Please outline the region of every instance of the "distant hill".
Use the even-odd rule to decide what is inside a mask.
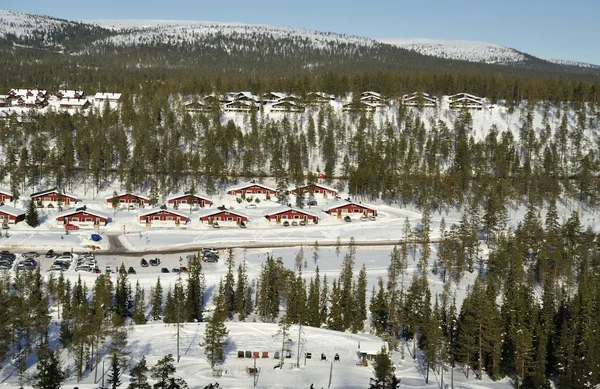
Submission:
[[[29,58],[44,58],[47,53],[76,56],[79,67],[135,69],[140,68],[171,69],[189,69],[210,74],[233,74],[281,76],[296,74],[334,71],[339,73],[406,71],[452,73],[458,72],[536,76],[571,76],[600,77],[600,66],[584,66],[568,61],[548,61],[502,46],[476,42],[417,40],[379,41],[371,38],[285,27],[237,23],[155,20],[112,20],[72,21],[41,15],[34,15],[0,9],[0,50],[20,58],[19,50],[39,50],[27,53]]]

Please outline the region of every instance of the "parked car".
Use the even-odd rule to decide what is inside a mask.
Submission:
[[[367,221],[370,219],[365,215],[364,214],[360,217],[360,221]]]
[[[99,267],[98,266],[94,266],[91,271],[94,274],[101,274],[101,271]]]
[[[149,265],[147,260],[143,258],[142,258],[140,262],[140,266],[143,267],[148,267]]]
[[[2,229],[10,229],[10,227],[7,223],[3,223],[2,225]]]
[[[255,209],[257,208],[256,204],[249,204],[244,207],[247,209]]]
[[[68,257],[73,258],[73,253],[72,253],[68,251],[66,252],[64,252],[60,255],[63,257]]]
[[[112,267],[110,265],[106,265],[105,268],[105,272],[108,273],[112,273]]]
[[[150,259],[149,262],[151,266],[157,266],[161,264],[161,260],[158,258],[153,258],[155,259]]]
[[[167,268],[161,268],[161,273],[170,273],[169,269]]]
[[[32,270],[36,268],[36,265],[35,265],[31,263],[25,263],[23,264],[19,264],[18,267],[19,270]]]
[[[45,255],[46,258],[53,258],[57,256],[57,255],[54,250],[50,249],[50,251],[49,249]]]
[[[306,205],[311,206],[316,206],[318,205],[317,201],[313,199],[314,200],[308,200],[306,203]]]
[[[135,270],[131,265],[128,269],[127,273],[130,274],[136,274],[136,271]]]
[[[290,225],[289,221],[286,220],[283,222],[283,226],[286,227],[290,226]]]
[[[31,251],[23,253],[20,255],[25,258],[35,258],[39,257],[39,253],[34,251]]]
[[[213,228],[220,228],[220,227],[219,223],[215,221],[214,223],[213,221]]]
[[[301,220],[299,223],[300,226],[305,226],[307,224],[305,220]]]
[[[298,226],[298,224],[299,226],[298,221],[294,220],[295,221],[292,221],[291,225],[294,226]]]
[[[346,222],[350,222],[352,221],[350,217],[351,216],[346,215],[343,220]]]
[[[58,264],[54,264],[52,265],[51,265],[48,271],[63,271],[64,268],[60,265]]]
[[[376,216],[372,215],[369,215],[368,217],[370,221],[374,221],[376,220]]]
[[[213,254],[209,253],[210,254],[205,255],[203,259],[206,262],[211,262],[213,263],[218,262],[219,257],[217,254]]]
[[[14,260],[16,259],[16,255],[15,254],[10,252],[11,251],[4,250],[0,252],[0,256],[7,257],[13,258],[11,259]]]
[[[176,267],[172,269],[171,270],[172,273],[177,273],[178,275],[181,271],[179,270],[181,269]]]
[[[76,225],[70,224],[65,224],[64,226],[66,230],[78,230],[80,227]]]
[[[239,225],[240,228],[245,228],[247,227],[245,222],[243,221],[241,221]]]
[[[204,247],[201,251],[202,251],[202,254],[211,253],[218,254],[219,252],[217,248]]]
[[[89,265],[88,265],[82,264],[84,265],[80,265],[75,268],[76,271],[88,271],[88,272],[92,270],[92,267]]]
[[[179,269],[181,273],[188,273],[189,271],[187,267],[183,266],[182,265]]]

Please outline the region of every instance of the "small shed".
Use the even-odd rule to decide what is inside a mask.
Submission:
[[[359,342],[357,352],[360,356],[361,362],[365,365],[375,360],[376,355],[380,353],[383,347],[387,351],[389,351],[388,343],[380,340],[378,341],[363,341]]]

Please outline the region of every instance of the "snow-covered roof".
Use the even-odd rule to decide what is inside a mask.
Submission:
[[[362,207],[373,210],[377,210],[374,207],[363,203],[359,203],[351,201],[343,200],[339,201],[335,201],[330,203],[322,208],[323,212],[327,212],[330,210],[340,208],[349,205],[354,205],[360,207]]]
[[[307,95],[307,97],[309,97],[325,99],[333,100],[335,98],[333,95],[322,92],[309,92]]]
[[[46,96],[48,91],[44,90],[26,89],[11,89],[9,93],[9,95],[16,96],[21,96],[25,97],[29,93],[30,93],[34,96]]]
[[[266,100],[278,100],[283,98],[286,97],[286,94],[282,92],[268,92],[264,94],[263,95],[263,99]]]
[[[124,196],[129,195],[143,199],[148,200],[150,200],[150,198],[146,196],[140,194],[129,192],[121,192],[123,193],[118,193],[117,196],[118,198]],[[106,200],[112,199],[115,196],[111,195],[110,196],[106,196],[105,199]]]
[[[88,213],[88,214],[108,219],[111,217],[109,215],[100,211],[99,211],[85,207],[85,209],[82,207],[78,207],[76,208],[71,208],[65,211],[58,214],[57,214],[56,218],[67,216],[75,214],[82,212]]]
[[[259,101],[259,98],[250,92],[246,91],[241,91],[243,92],[234,92],[233,96],[235,99],[239,99],[250,100],[257,102]]]
[[[85,106],[85,105],[89,103],[87,99],[67,98],[67,100],[62,99],[58,105],[64,108],[66,106],[77,107],[81,108]]]
[[[55,187],[56,188],[52,188],[37,192],[31,194],[30,196],[31,198],[36,197],[44,196],[45,195],[55,193],[61,193],[63,197],[67,197],[77,199],[77,195],[71,193],[65,192],[61,192]]]
[[[334,188],[318,183],[312,183],[314,184],[310,184],[295,186],[288,188],[291,190],[295,190],[298,188],[306,189],[307,188],[312,186],[320,188],[325,190],[330,191],[337,193],[338,191]]]
[[[181,192],[168,196],[166,199],[167,202],[171,200],[173,200],[181,198],[187,198],[191,195],[190,194],[189,192]],[[192,195],[196,198],[202,199],[204,200],[212,203],[212,199],[209,197],[204,195],[198,194],[197,194]]]
[[[7,205],[1,205],[0,208],[0,212],[8,214],[13,216],[18,217],[25,214],[26,213],[24,210],[15,208]]]
[[[366,341],[364,340],[359,342],[358,351],[362,354],[375,355],[381,352],[382,347],[389,351],[390,350],[387,342],[383,341]]]
[[[482,99],[481,97],[471,94],[462,92],[464,93],[459,93],[448,97],[451,102],[467,98],[473,99],[481,101]]]
[[[7,189],[3,188],[0,188],[0,193],[5,194],[12,196],[13,195],[11,191]]]
[[[263,216],[267,217],[270,216],[275,215],[289,211],[295,211],[299,213],[305,214],[312,217],[316,217],[319,218],[319,216],[311,212],[307,211],[303,209],[295,208],[284,206],[278,206],[280,207],[270,208],[263,213]]]
[[[146,210],[139,213],[138,212],[138,217],[148,216],[156,213],[163,212],[163,211],[184,217],[189,217],[189,213],[187,213],[177,210],[170,208],[154,208],[152,209]]]
[[[94,99],[97,100],[119,100],[122,94],[121,93],[103,92],[99,92],[94,95]]]
[[[227,189],[228,193],[229,191],[233,191],[243,189],[254,186],[258,186],[268,190],[275,191],[276,191],[276,189],[272,187],[262,184],[258,182],[245,182],[247,183],[242,183],[228,187]]]
[[[218,214],[223,212],[227,212],[241,217],[248,218],[248,215],[245,214],[235,210],[229,209],[212,208],[210,209],[201,210],[198,214],[201,218]]]
[[[64,98],[71,98],[75,99],[84,97],[84,92],[80,90],[59,90],[56,95],[59,97]]]
[[[373,91],[365,91],[361,93],[361,97],[364,98],[364,97],[368,97],[373,96],[371,97],[381,98],[381,94],[377,92]]]

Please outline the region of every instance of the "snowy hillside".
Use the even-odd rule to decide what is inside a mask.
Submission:
[[[600,69],[600,65],[596,65],[582,62],[565,60],[557,59],[546,59],[546,61],[561,65],[573,66],[577,67],[593,69]]]
[[[0,9],[0,37],[5,37],[10,34],[20,38],[30,37],[43,33],[47,34],[53,31],[59,30],[69,25],[75,25],[75,22],[58,19],[47,16],[27,14],[13,11]],[[48,36],[45,44],[52,44]]]
[[[378,43],[372,39],[333,33],[266,25],[238,23],[231,23],[196,21],[143,20],[92,20],[87,22],[106,28],[119,31],[119,35],[107,39],[107,42],[118,45],[136,45],[149,43],[157,41],[166,42],[172,44],[195,43],[209,36],[219,34],[226,36],[246,36],[256,38],[257,35],[266,35],[276,38],[288,38],[292,37],[306,40],[317,47],[323,47],[330,43],[341,44],[355,44],[363,46],[371,46]]]
[[[381,41],[398,47],[417,52],[424,55],[439,57],[443,58],[473,62],[480,62],[492,64],[501,64],[505,65],[518,63],[523,61],[527,58],[524,54],[514,49],[494,44],[474,41],[452,40],[416,39],[385,39]]]

